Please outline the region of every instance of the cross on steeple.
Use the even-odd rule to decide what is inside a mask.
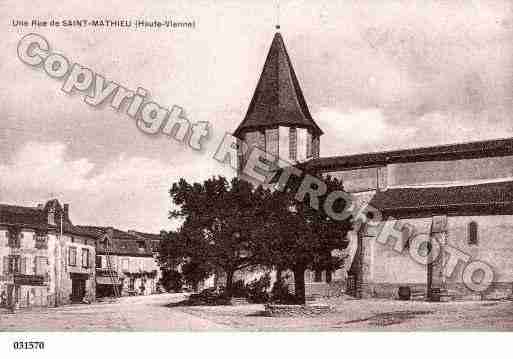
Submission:
[[[277,17],[276,26],[275,25],[276,30],[279,30],[280,28],[280,4],[279,0],[276,0],[276,5],[277,5],[276,9],[277,13]]]

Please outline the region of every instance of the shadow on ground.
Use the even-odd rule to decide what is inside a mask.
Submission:
[[[344,322],[343,324],[350,324],[366,322],[371,325],[380,327],[394,325],[402,323],[406,321],[411,320],[418,316],[425,315],[433,314],[435,311],[396,311],[394,312],[389,312],[377,314],[366,318],[358,319]]]

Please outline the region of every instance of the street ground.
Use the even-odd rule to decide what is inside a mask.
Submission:
[[[167,307],[170,302],[177,302],[185,299],[183,294],[162,294],[160,295],[129,297],[120,298],[114,303],[105,302],[101,303],[72,305],[55,308],[49,308],[18,312],[14,314],[7,314],[6,311],[0,313],[0,331],[191,331],[222,330],[226,329],[223,325],[195,316],[186,313],[181,310]]]
[[[185,307],[168,305],[182,300],[186,297],[181,294],[164,294],[151,296],[122,298],[113,303],[84,304],[17,312],[9,315],[6,311],[0,312],[0,331],[206,331],[224,331],[228,330],[257,331],[267,330],[278,331],[339,331],[372,330],[397,331],[406,330],[513,330],[513,301],[505,301],[430,303],[426,302],[405,302],[394,300],[333,300],[328,303],[336,309],[334,313],[313,317],[275,318],[262,316],[263,305],[214,306]]]
[[[513,301],[460,302],[437,303],[418,301],[378,300],[334,300],[329,302],[337,311],[325,315],[314,317],[262,317],[263,305],[222,306],[212,307],[189,307],[184,309],[186,312],[238,330],[253,331],[367,331],[410,331],[421,330],[425,331],[450,330],[487,330],[506,331],[513,330]]]

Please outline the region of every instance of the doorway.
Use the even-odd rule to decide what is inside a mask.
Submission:
[[[71,274],[72,285],[71,298],[71,302],[73,303],[77,303],[82,302],[86,294],[86,278],[83,276],[75,275]]]

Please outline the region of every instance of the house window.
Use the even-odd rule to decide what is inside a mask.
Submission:
[[[468,228],[468,244],[471,245],[477,245],[478,243],[478,226],[477,222],[473,221],[469,223]]]
[[[82,248],[82,267],[85,268],[89,268],[89,249],[85,248]]]
[[[12,248],[20,248],[21,246],[21,242],[22,234],[19,228],[10,228],[7,235],[8,237],[8,246]]]
[[[145,250],[145,242],[143,241],[138,241],[137,243],[139,252],[144,252]]]
[[[68,264],[71,266],[76,266],[77,256],[77,249],[74,247],[70,247],[68,253]]]
[[[35,237],[35,248],[38,249],[47,249],[48,247],[48,238],[47,233],[43,232],[36,232]]]
[[[297,132],[296,128],[290,128],[289,131],[289,156],[291,160],[296,160],[297,158]]]
[[[22,268],[21,267],[21,259],[19,255],[8,255],[10,256],[5,256],[3,259],[3,270],[4,274],[8,274],[21,273]]]
[[[48,269],[47,271],[48,265],[48,258],[46,257],[39,256],[35,258],[35,274],[38,275],[44,276],[48,274]]]
[[[102,256],[97,255],[96,258],[96,268],[102,268]]]
[[[122,260],[122,271],[125,272],[129,272],[129,259],[127,258],[123,259]]]

